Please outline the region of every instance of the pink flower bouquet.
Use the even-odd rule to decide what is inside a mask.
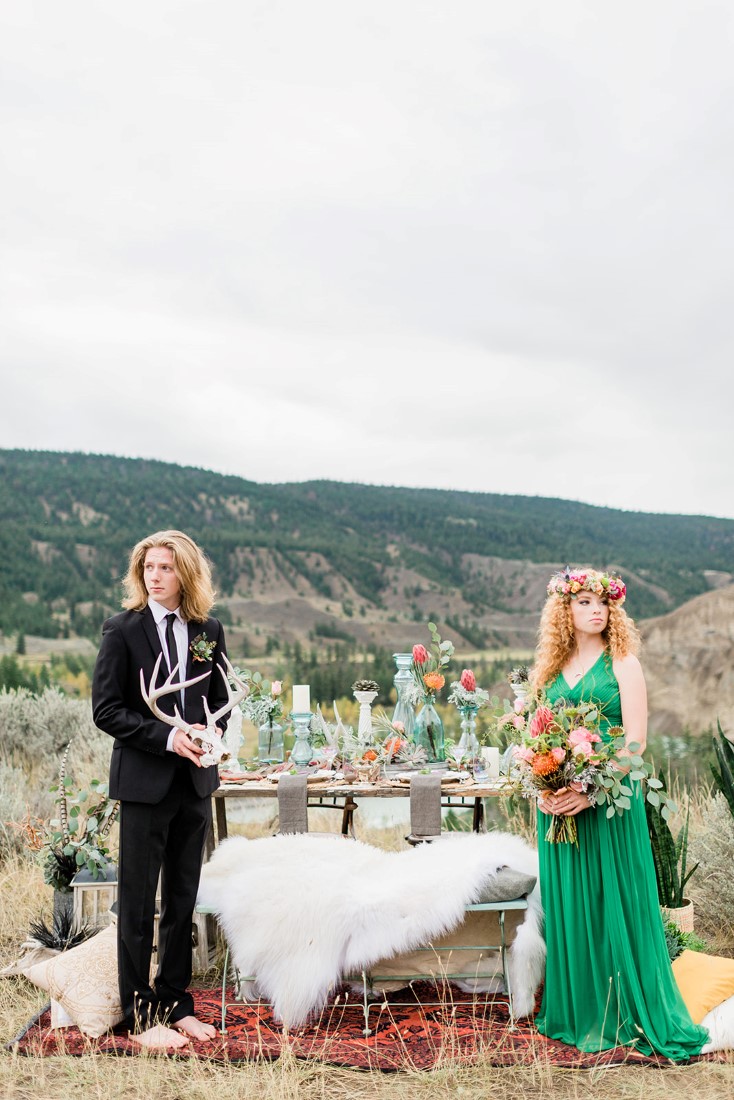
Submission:
[[[663,803],[663,813],[666,818],[676,805],[659,793],[662,783],[652,776],[652,769],[637,752],[639,745],[626,745],[622,727],[609,727],[603,740],[599,730],[599,711],[594,705],[582,703],[572,707],[561,699],[552,706],[543,701],[518,723],[513,738],[515,742],[511,772],[517,792],[536,801],[546,793],[569,788],[586,794],[592,806],[606,805],[607,818],[621,813],[630,808],[633,795],[631,781],[642,780],[646,789],[646,797],[654,806]],[[563,842],[579,843],[576,816],[552,815],[545,839],[552,843]]]

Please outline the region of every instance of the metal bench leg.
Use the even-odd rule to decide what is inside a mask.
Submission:
[[[226,1024],[226,993],[229,962],[229,948],[228,944],[226,946],[223,967],[222,987],[221,996],[221,1021],[220,1034],[227,1035]]]

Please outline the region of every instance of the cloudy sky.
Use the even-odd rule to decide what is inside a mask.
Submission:
[[[0,31],[3,187],[0,277],[0,446],[116,453],[198,465],[263,481],[323,478],[564,497],[629,509],[734,516],[732,261],[734,254],[733,11],[729,1],[621,0],[611,6],[586,1],[382,0],[27,1],[3,6]]]

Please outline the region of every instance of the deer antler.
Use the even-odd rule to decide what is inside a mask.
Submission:
[[[195,678],[186,681],[173,683],[172,679],[178,668],[178,663],[173,669],[163,684],[159,687],[154,689],[154,685],[157,679],[163,655],[160,654],[155,664],[148,689],[145,685],[143,670],[140,670],[140,681],[141,693],[145,702],[156,717],[170,726],[179,728],[190,735],[194,728],[182,718],[177,707],[175,707],[173,717],[161,711],[157,705],[157,700],[166,695],[176,693],[181,689],[190,687],[206,678],[210,675],[210,670]]]
[[[217,666],[223,680],[228,697],[227,703],[212,714],[209,709],[206,698],[203,699],[208,728],[214,728],[217,720],[229,712],[249,694],[249,686],[235,671],[227,656],[222,656],[226,666],[226,672],[220,663]],[[230,684],[230,679],[235,683],[237,690],[233,690]]]

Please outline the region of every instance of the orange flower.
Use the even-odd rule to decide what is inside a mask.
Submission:
[[[545,753],[537,753],[532,764],[532,771],[539,776],[547,776],[558,770],[558,763],[551,752]]]
[[[376,760],[378,755],[376,751],[372,749],[369,749],[364,752],[363,756],[363,760],[372,762]]]
[[[387,739],[384,743],[384,749],[388,757],[392,757],[398,753],[403,747],[405,743],[404,740],[398,737],[393,737]]]
[[[424,677],[424,683],[427,688],[432,691],[438,691],[442,689],[445,683],[445,679],[444,676],[437,672],[429,672]]]

